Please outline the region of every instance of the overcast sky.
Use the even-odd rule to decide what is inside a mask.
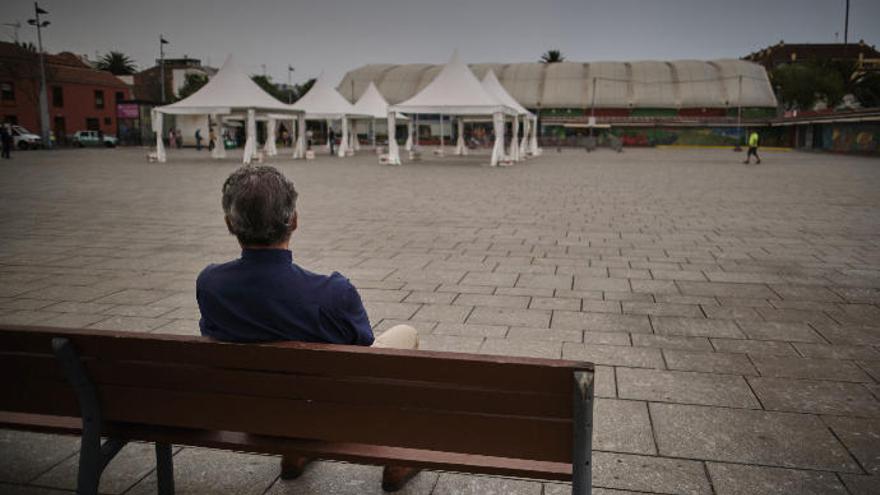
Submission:
[[[218,67],[229,53],[253,73],[262,73],[261,63],[276,82],[286,82],[288,62],[295,68],[294,83],[324,72],[336,84],[347,70],[369,63],[443,63],[457,47],[466,63],[535,61],[548,49],[559,48],[569,61],[736,58],[779,41],[825,43],[843,39],[845,0],[371,0],[39,0],[52,24],[44,33],[44,45],[49,52],[70,51],[91,56],[114,49],[130,55],[142,69],[153,64],[158,55],[158,36],[161,32],[172,44],[166,46],[166,57],[191,56]],[[851,0],[850,42],[863,38],[870,44],[880,44],[880,0]],[[0,23],[24,22],[34,14],[32,0],[2,0]],[[35,29],[25,24],[20,31],[21,41],[36,41]],[[14,29],[2,25],[1,38],[11,41]]]

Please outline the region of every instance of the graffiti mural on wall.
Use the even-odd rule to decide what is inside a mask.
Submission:
[[[827,140],[823,138],[823,148],[838,152],[876,153],[880,151],[880,124],[838,124],[826,126],[823,130],[823,134],[829,135]]]

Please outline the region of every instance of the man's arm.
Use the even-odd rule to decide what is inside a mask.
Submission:
[[[353,340],[350,344],[357,345],[368,346],[372,345],[374,341],[374,337],[367,312],[357,291],[353,285],[346,278],[343,284],[341,298],[341,316],[353,334]]]

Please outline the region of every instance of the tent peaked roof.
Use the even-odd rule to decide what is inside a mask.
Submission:
[[[512,97],[503,86],[498,79],[493,70],[489,70],[483,79],[481,84],[485,90],[496,97],[502,103],[516,110],[519,115],[531,115],[531,113]]]
[[[466,115],[484,115],[499,112],[511,114],[516,114],[515,110],[501,102],[494,96],[487,92],[473,73],[460,59],[456,50],[448,62],[432,81],[413,97],[392,107],[395,110],[405,113],[440,113]]]
[[[251,109],[269,111],[291,112],[289,106],[275,99],[258,86],[234,60],[230,55],[214,77],[209,80],[204,86],[190,96],[172,104],[159,107],[157,110],[163,113],[191,113],[195,114],[220,113],[230,113],[231,111]]]
[[[342,96],[334,87],[330,85],[326,77],[320,76],[315,82],[311,89],[295,103],[290,108],[306,112],[307,118],[320,119],[336,119],[346,116],[359,114],[351,103]]]
[[[378,90],[372,81],[354,105],[354,108],[357,113],[371,116],[377,118],[386,118],[388,110],[388,103]]]

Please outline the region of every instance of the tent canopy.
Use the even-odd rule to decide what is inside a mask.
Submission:
[[[517,111],[499,100],[494,96],[487,92],[473,73],[460,59],[456,50],[449,61],[435,78],[423,89],[411,98],[396,105],[390,106],[391,110],[406,113],[450,114],[457,115],[489,115],[497,113],[516,115]]]
[[[489,70],[482,80],[481,84],[486,91],[494,96],[499,101],[505,105],[516,110],[519,115],[525,115],[532,116],[531,112],[526,109],[510,95],[497,78],[493,70]]]
[[[330,84],[324,76],[318,78],[310,90],[294,104],[286,107],[295,110],[305,112],[307,119],[329,119],[334,120],[349,116],[370,116],[359,112],[334,88]]]
[[[385,119],[388,115],[388,103],[378,90],[372,81],[354,105],[354,111],[358,114],[366,115],[372,118],[381,119]],[[397,115],[397,119],[407,119],[401,113]]]
[[[280,112],[288,114],[297,112],[293,109],[272,97],[256,84],[236,62],[229,56],[216,75],[194,94],[177,102],[157,108],[159,112],[167,114],[226,114],[236,111],[244,111],[251,109],[262,112]]]

